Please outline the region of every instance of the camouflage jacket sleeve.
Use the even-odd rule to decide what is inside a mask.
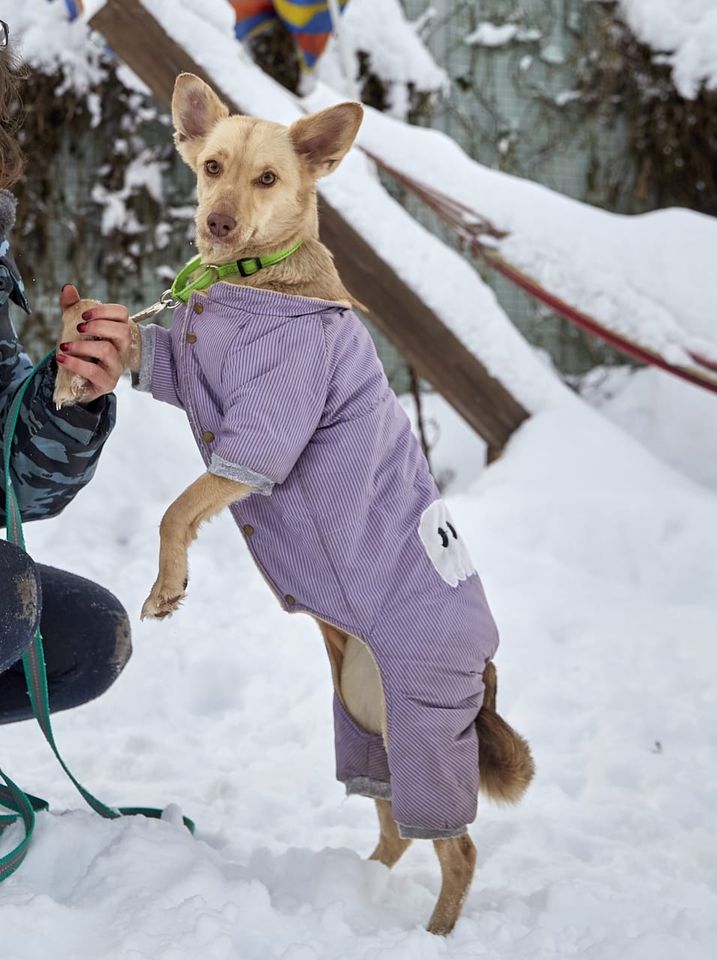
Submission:
[[[26,520],[45,518],[58,514],[93,476],[101,449],[114,424],[115,416],[115,396],[102,397],[85,406],[76,405],[57,411],[52,401],[56,363],[53,359],[33,379],[24,398],[12,447],[11,473],[22,516]],[[0,233],[0,435],[3,435],[12,399],[32,368],[32,363],[21,348],[9,317],[9,300],[27,310],[22,282],[10,256],[7,242]],[[5,481],[3,463],[0,457],[0,527],[5,526]]]

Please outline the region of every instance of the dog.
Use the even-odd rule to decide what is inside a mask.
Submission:
[[[202,523],[229,507],[253,556],[284,609],[307,612],[317,620],[327,648],[333,678],[338,775],[349,791],[375,798],[381,835],[371,858],[392,868],[414,838],[432,838],[442,871],[441,890],[427,929],[443,936],[454,928],[474,872],[476,849],[466,830],[476,813],[480,742],[480,789],[497,802],[517,803],[534,775],[529,745],[496,713],[495,628],[479,577],[361,323],[351,311],[353,301],[318,235],[316,180],[336,169],[355,139],[364,113],[358,103],[343,103],[301,119],[288,127],[243,116],[232,116],[215,92],[197,76],[182,73],[176,82],[171,106],[177,150],[197,175],[196,239],[204,287],[191,290],[170,331],[155,325],[140,328],[141,346],[131,368],[140,388],[185,409],[208,469],[171,504],[161,520],[159,574],[142,609],[142,617],[162,619],[178,609],[188,584],[188,549]]]

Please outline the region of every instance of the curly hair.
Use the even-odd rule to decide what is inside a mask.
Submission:
[[[0,190],[12,186],[21,176],[24,166],[24,159],[19,145],[14,135],[18,124],[19,112],[16,108],[18,101],[18,80],[21,74],[13,57],[7,48],[0,48]]]

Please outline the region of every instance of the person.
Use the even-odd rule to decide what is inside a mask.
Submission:
[[[56,711],[71,708],[101,695],[115,681],[131,655],[130,623],[121,602],[103,587],[80,576],[34,562],[23,550],[0,538],[0,724],[33,717],[21,660],[39,624],[43,635],[51,710]],[[23,521],[57,516],[92,478],[102,449],[115,423],[114,389],[123,369],[123,352],[129,349],[129,328],[124,315],[116,309],[109,340],[86,341],[84,357],[71,356],[62,350],[34,377],[24,397],[11,452],[11,474]],[[9,315],[10,302],[29,312],[23,283],[10,250],[9,235],[15,220],[15,200],[7,190],[22,175],[23,159],[12,129],[11,108],[15,98],[18,76],[8,46],[8,26],[0,20],[0,435],[4,434],[11,401],[33,366],[19,343]],[[56,410],[52,400],[57,361],[87,378],[92,388],[85,403]],[[0,529],[6,525],[5,480],[3,463],[0,458]],[[76,288],[67,283],[60,294],[62,310],[80,300]]]

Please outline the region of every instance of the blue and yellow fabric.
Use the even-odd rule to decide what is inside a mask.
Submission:
[[[242,41],[265,29],[277,19],[281,21],[293,36],[298,48],[303,67],[308,70],[312,69],[325,48],[332,31],[332,20],[327,2],[316,2],[316,0],[229,0],[235,10],[236,18],[235,32],[238,39]],[[350,0],[339,0],[339,7],[342,13]]]
[[[65,4],[67,8],[70,20],[74,20],[83,13],[84,9],[83,0],[65,0]]]
[[[292,35],[296,43],[303,68],[312,70],[327,44],[333,28],[328,3],[314,0],[229,0],[236,14],[235,33],[240,42],[269,27],[277,19],[281,21]],[[64,0],[70,20],[76,20],[84,11],[84,0]],[[350,0],[338,0],[339,9],[343,12]]]

